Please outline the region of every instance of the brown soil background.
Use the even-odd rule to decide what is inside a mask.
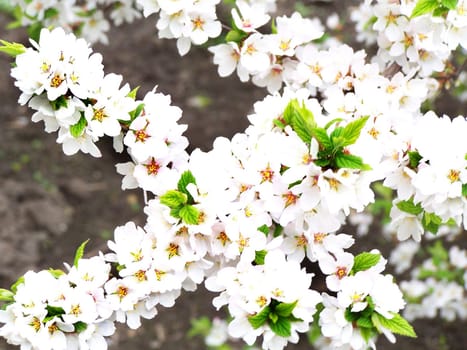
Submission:
[[[10,61],[4,54],[0,57],[0,287],[8,288],[17,278],[29,269],[60,268],[63,261],[71,262],[75,249],[80,243],[89,238],[88,256],[106,249],[106,241],[111,238],[114,227],[132,220],[140,224],[145,222],[142,214],[143,200],[139,191],[120,191],[121,177],[114,171],[114,164],[122,160],[113,151],[110,143],[100,142],[103,158],[97,159],[81,154],[70,157],[65,156],[55,141],[56,135],[44,133],[42,124],[35,124],[30,121],[31,111],[17,105],[18,92],[9,76]],[[183,122],[189,125],[187,133],[192,149],[198,147],[208,150],[216,136],[231,136],[247,127],[246,117],[254,102],[265,96],[266,91],[239,82],[235,76],[223,79],[219,78],[209,53],[202,49],[194,49],[186,57],[179,57],[173,41],[158,40],[156,36],[155,17],[111,29],[109,46],[97,45],[94,50],[103,54],[106,72],[122,74],[132,87],[141,86],[139,98],[157,84],[160,91],[171,95],[173,103],[184,110]],[[123,327],[110,339],[110,350],[135,349],[163,349],[168,350],[187,349],[200,350],[206,348],[201,339],[187,337],[191,319],[205,315],[212,316],[216,314],[210,303],[212,296],[201,287],[197,292],[183,294],[172,309],[159,308],[159,315],[153,320],[143,320],[143,327],[134,332]],[[383,338],[378,344],[378,349],[419,350],[467,350],[467,322],[448,323],[437,319],[415,322],[418,339],[403,339],[399,337],[396,345],[388,344]],[[323,16],[335,10],[345,16],[347,5],[356,1],[339,0],[331,3],[315,2],[306,4],[314,15]],[[24,30],[6,31],[5,26],[10,20],[0,13],[0,39],[28,43]],[[376,227],[373,234],[357,246],[357,251],[382,243]],[[441,112],[459,113],[462,109],[449,100],[440,99]],[[298,345],[290,345],[288,349],[312,349],[304,338]],[[280,8],[291,9],[294,1],[279,1]],[[199,106],[199,97],[208,98],[210,102],[208,107]],[[15,349],[0,339],[0,349]],[[387,253],[389,248],[378,246]]]

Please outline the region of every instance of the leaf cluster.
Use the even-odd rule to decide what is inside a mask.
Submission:
[[[248,320],[251,326],[255,329],[257,329],[264,325],[268,325],[273,332],[278,336],[288,338],[291,334],[291,326],[292,322],[300,321],[300,319],[294,317],[292,313],[297,304],[297,301],[290,303],[283,303],[276,300],[272,299],[270,304],[264,307],[259,313],[249,316]]]
[[[419,0],[414,8],[410,17],[413,18],[423,15],[427,14],[431,14],[438,17],[447,15],[450,10],[455,10],[458,2],[458,0]]]
[[[191,171],[185,171],[181,176],[177,186],[177,190],[170,190],[160,197],[160,203],[167,206],[171,209],[170,213],[172,217],[180,219],[185,223],[191,225],[196,225],[200,223],[202,214],[193,204],[195,204],[194,199],[186,187],[190,184],[196,184],[196,180]]]
[[[345,148],[357,142],[359,136],[369,117],[363,117],[350,122],[344,126],[337,126],[329,133],[330,127],[342,121],[342,119],[338,118],[331,121],[324,127],[319,127],[316,122],[312,112],[306,108],[305,104],[300,105],[297,99],[290,101],[284,111],[282,119],[276,119],[274,122],[277,127],[284,129],[288,124],[294,130],[303,142],[310,146],[312,139],[316,140],[319,146],[317,157],[314,161],[317,165],[327,169],[337,170],[343,168],[365,170],[371,170],[370,166],[364,163],[361,157],[349,153]]]

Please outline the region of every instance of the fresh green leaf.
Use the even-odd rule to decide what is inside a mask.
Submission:
[[[442,223],[442,218],[437,215],[433,213],[424,212],[423,214],[422,221],[423,228],[427,231],[431,232],[435,234],[438,232],[439,227]]]
[[[287,318],[279,317],[277,321],[275,323],[269,322],[269,326],[274,333],[278,336],[288,338],[291,334],[291,322]]]
[[[382,327],[386,328],[393,333],[409,337],[416,338],[417,336],[412,326],[403,317],[398,314],[394,314],[393,318],[388,319],[381,315],[376,312],[372,316],[372,321],[376,328],[380,331]]]
[[[351,312],[350,308],[347,308],[344,313],[344,316],[347,321],[352,323],[357,320],[360,316],[359,313],[357,313]]]
[[[415,204],[414,205],[413,200],[404,200],[397,203],[396,204],[397,208],[402,211],[413,215],[418,215],[422,213],[423,209],[420,204]]]
[[[21,44],[13,42],[9,42],[4,40],[0,40],[0,52],[3,52],[12,57],[15,57],[25,52],[26,52],[26,48]]]
[[[273,323],[275,323],[279,320],[279,316],[274,312],[270,312],[268,316],[268,317],[271,321]],[[268,323],[270,324],[272,323],[270,323]]]
[[[137,86],[137,87],[130,91],[127,95],[127,97],[129,97],[133,99],[134,100],[136,99],[137,93],[140,88],[140,86]]]
[[[269,234],[270,230],[269,226],[268,226],[265,224],[261,226],[256,229],[261,232],[267,236]]]
[[[265,250],[255,251],[255,259],[254,261],[256,265],[264,265],[265,255],[266,257],[267,251]]]
[[[413,18],[429,13],[433,12],[439,5],[438,0],[419,0],[414,8],[410,17]]]
[[[227,33],[225,38],[226,42],[232,42],[239,43],[243,41],[248,35],[248,34],[238,29],[232,29]]]
[[[44,12],[44,19],[49,19],[55,17],[59,14],[59,11],[57,9],[53,8],[47,8]]]
[[[281,119],[274,119],[273,121],[274,125],[282,130],[285,128],[286,124],[285,125]]]
[[[80,137],[83,133],[83,132],[87,125],[87,121],[83,114],[77,123],[71,126],[70,127],[70,134],[75,138],[76,138]]]
[[[381,257],[381,255],[376,253],[376,254],[372,253],[365,252],[358,254],[354,259],[354,263],[352,268],[351,273],[356,273],[360,271],[364,271],[369,269],[374,266],[378,263]]]
[[[189,225],[195,225],[199,224],[200,211],[198,209],[191,205],[186,205],[181,208],[180,207],[179,213],[180,217],[183,221],[184,222]]]
[[[291,315],[297,304],[298,300],[292,303],[279,303],[275,308],[275,312],[276,312],[278,316],[284,317],[288,317]]]
[[[273,235],[274,237],[275,238],[281,235],[284,229],[285,228],[278,224],[275,225],[277,226],[275,226]]]
[[[85,248],[87,244],[89,241],[89,239],[88,239],[82,243],[78,248],[75,253],[75,255],[73,265],[76,267],[78,267],[79,260],[83,257]]]
[[[457,6],[458,2],[458,0],[441,0],[441,3],[442,5],[450,10],[455,10]]]
[[[172,209],[179,208],[183,206],[188,203],[187,202],[188,198],[186,194],[176,190],[170,190],[160,197],[160,200],[161,204],[165,205]]]
[[[310,144],[312,135],[312,127],[308,122],[303,116],[302,114],[297,114],[292,120],[291,124],[292,128],[297,134],[300,138],[301,140],[307,144]]]
[[[361,317],[357,320],[356,325],[362,328],[373,328],[374,326],[371,320],[371,318],[367,317]]]
[[[79,321],[73,324],[74,328],[74,330],[76,333],[80,333],[86,330],[88,326],[87,324],[81,321]]]
[[[339,136],[343,138],[344,142],[339,146],[341,147],[345,147],[353,144],[357,141],[360,136],[361,131],[365,125],[369,117],[362,117],[347,124],[343,129],[340,135]]]
[[[462,196],[467,197],[467,184],[462,184]]]
[[[25,276],[20,276],[22,277],[19,277],[15,283],[11,285],[10,289],[15,295],[17,291],[19,285],[23,284],[25,280],[24,277]]]
[[[367,170],[371,170],[370,166],[364,163],[361,157],[350,154],[346,154],[341,152],[338,152],[335,157],[335,161],[336,167],[340,169],[343,168],[354,169]]]
[[[188,201],[189,205],[194,203],[194,199],[193,198],[187,189],[187,186],[191,183],[195,184],[196,186],[196,180],[191,171],[188,170],[183,173],[182,174],[179,181],[178,182],[177,187],[180,192],[185,193],[188,197]]]
[[[292,128],[303,141],[308,144],[311,142],[312,130],[316,127],[314,119],[313,113],[304,106],[300,106],[297,99],[292,99],[288,104],[285,109],[283,114],[283,118],[286,124],[291,125]]]
[[[67,108],[68,106],[68,101],[67,97],[62,95],[55,100],[49,102],[53,110],[56,111],[63,107],[63,108]]]
[[[58,279],[61,276],[65,274],[65,272],[59,269],[54,269],[50,268],[49,270],[48,268],[48,271],[53,277]]]
[[[5,289],[1,289],[0,287],[0,301],[13,302],[14,300],[14,295],[15,295],[12,291]]]
[[[409,158],[409,162],[410,168],[415,169],[417,168],[422,158],[422,156],[417,152],[419,151],[409,151],[408,154]]]
[[[63,308],[50,305],[47,305],[46,307],[47,313],[47,317],[51,317],[60,316],[64,314],[65,314],[65,312]]]
[[[248,316],[248,320],[251,325],[254,329],[257,329],[266,323],[269,317],[269,315],[270,311],[271,311],[269,306],[267,306],[264,308],[258,313],[257,314]]]
[[[180,211],[181,207],[177,207],[179,208],[172,208],[170,211],[170,215],[175,218],[180,218]]]
[[[325,125],[324,129],[329,129],[329,127],[336,123],[338,123],[342,121],[344,121],[344,119],[342,118],[336,118],[330,121]]]
[[[312,129],[312,135],[318,142],[320,146],[320,148],[325,149],[331,149],[333,145],[332,144],[331,140],[327,133],[326,129],[317,127]]]
[[[130,112],[129,113],[131,122],[132,121],[137,118],[137,117],[141,115],[141,114],[144,109],[145,105],[144,103],[140,103],[136,108],[136,109]]]
[[[40,34],[43,27],[43,26],[42,22],[34,22],[34,23],[30,25],[27,29],[28,37],[37,42],[39,42]]]

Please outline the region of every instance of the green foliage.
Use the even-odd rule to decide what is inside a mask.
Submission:
[[[267,252],[266,250],[262,250],[260,251],[256,251],[255,254],[255,258],[254,263],[257,265],[264,265],[265,255],[266,257]]]
[[[411,200],[404,200],[397,203],[396,204],[397,208],[402,211],[408,213],[408,214],[417,215],[421,214],[423,211],[423,209],[420,204],[414,204],[413,199],[409,199]]]
[[[15,295],[12,291],[5,289],[0,288],[0,301],[13,302],[14,300],[14,295]]]
[[[433,213],[429,213],[425,211],[423,214],[422,219],[422,225],[425,230],[431,232],[435,234],[437,233],[439,228],[442,223],[442,218],[437,215]]]
[[[188,201],[188,197],[186,194],[176,190],[170,190],[160,197],[160,200],[161,204],[165,205],[172,209],[184,206],[187,202]]]
[[[409,337],[416,338],[417,336],[413,328],[403,317],[398,314],[393,314],[393,318],[388,319],[381,315],[376,312],[372,314],[371,319],[376,328],[380,331],[383,327],[387,329],[393,333]]]
[[[75,253],[73,265],[76,267],[78,267],[79,260],[83,257],[85,248],[87,244],[89,241],[89,239],[88,239],[82,243],[78,248]]]
[[[304,104],[300,105],[297,98],[289,102],[284,111],[283,116],[283,120],[274,120],[275,125],[283,129],[286,125],[290,125],[304,143],[310,145],[313,138],[318,142],[319,146],[318,158],[314,162],[319,166],[335,170],[343,168],[363,170],[369,170],[372,168],[363,162],[362,158],[351,154],[344,148],[355,143],[360,136],[361,132],[369,117],[363,117],[348,123],[345,127],[338,126],[329,135],[328,130],[331,126],[342,121],[340,118],[333,119],[323,128],[317,126],[312,112],[306,108]]]
[[[179,215],[183,222],[190,225],[195,225],[199,224],[200,214],[201,214],[199,210],[198,209],[191,205],[186,205],[182,207],[181,207],[179,211]]]
[[[273,299],[270,304],[266,306],[258,313],[254,315],[250,315],[248,318],[250,325],[255,329],[257,329],[266,324],[267,324],[276,335],[283,337],[289,337],[291,334],[291,323],[299,320],[293,316],[292,313],[297,304],[297,301],[293,303],[282,303]]]
[[[87,328],[87,324],[83,322],[79,321],[73,324],[74,328],[74,330],[76,333],[80,333],[86,330]]]
[[[16,282],[15,282],[11,285],[10,290],[15,294],[16,294],[18,286],[24,283],[24,276],[22,276],[18,278]]]
[[[412,18],[427,14],[431,14],[434,16],[442,16],[446,15],[448,11],[456,9],[457,4],[459,0],[419,0],[416,5],[410,17]]]
[[[408,152],[409,160],[409,164],[411,169],[417,169],[422,157],[418,152],[419,151],[410,151]]]
[[[354,259],[354,263],[350,274],[354,274],[360,271],[364,271],[369,269],[374,266],[378,263],[382,255],[378,254],[371,253],[365,252],[358,254]]]
[[[83,114],[77,123],[71,126],[70,127],[70,134],[75,138],[76,138],[80,137],[83,133],[87,125],[87,121]]]
[[[188,170],[183,173],[182,174],[179,181],[178,182],[177,187],[179,191],[187,195],[188,201],[189,204],[193,204],[194,200],[192,196],[187,189],[187,186],[192,183],[196,185],[196,180],[191,171]]]
[[[264,224],[264,225],[261,226],[256,229],[261,232],[267,236],[269,234],[270,230],[269,226],[268,226]]]
[[[25,52],[26,48],[21,44],[20,43],[10,42],[3,40],[0,39],[0,52],[6,53],[8,55],[12,57],[15,57]]]

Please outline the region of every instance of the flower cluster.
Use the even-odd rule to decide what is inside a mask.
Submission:
[[[110,28],[111,22],[117,26],[125,22],[131,23],[142,16],[134,0],[127,1],[111,0],[94,0],[85,2],[73,0],[69,1],[51,0],[10,0],[11,5],[15,7],[13,13],[16,17],[16,25],[29,26],[33,30],[40,28],[60,27],[64,28],[69,32],[74,32],[88,41],[93,43],[96,42],[108,43],[107,33]]]
[[[383,66],[394,61],[406,72],[416,68],[422,76],[428,76],[434,72],[442,72],[445,66],[445,61],[453,50],[460,46],[467,49],[467,4],[465,0],[440,2],[436,0],[408,1],[377,0],[377,1],[366,1],[354,12],[353,17],[357,24],[357,29],[360,33],[360,38],[369,42],[376,40],[379,48],[376,58]]]
[[[440,224],[454,221],[456,225],[467,227],[466,219],[467,169],[466,151],[467,146],[462,137],[467,130],[467,120],[460,116],[451,120],[446,116],[439,118],[433,112],[429,112],[414,120],[412,126],[417,132],[410,135],[406,140],[406,146],[395,155],[398,165],[396,169],[386,177],[384,184],[397,191],[397,197],[391,213],[391,225],[397,232],[399,240],[405,240],[411,236],[418,241],[425,230],[436,233]],[[432,141],[442,136],[442,141],[436,144]],[[445,137],[440,135],[450,135]]]

